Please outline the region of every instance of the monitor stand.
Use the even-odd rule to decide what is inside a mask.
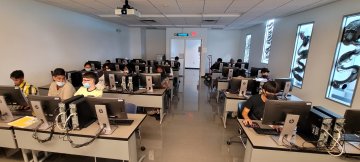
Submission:
[[[286,100],[287,100],[287,95],[288,95],[290,90],[291,82],[286,82],[285,85],[284,90],[282,94],[281,99]]]
[[[40,130],[46,130],[50,128],[50,125],[46,118],[44,114],[43,108],[40,101],[31,101],[31,104],[33,108],[34,113],[36,117],[39,121],[40,122],[42,121],[43,122],[39,128],[37,129]]]
[[[284,145],[284,138],[286,138],[286,141],[290,143],[295,143],[296,139],[296,132],[297,124],[299,119],[299,115],[287,114],[286,117],[283,129],[281,132],[282,133],[278,136],[272,136],[272,139],[279,145]]]
[[[107,112],[106,110],[106,106],[104,105],[95,105],[96,113],[98,121],[100,128],[101,129],[103,129],[103,127],[105,127],[103,131],[102,134],[110,135],[111,134],[115,131],[117,127],[113,126],[110,125]]]
[[[153,92],[152,80],[152,76],[146,76],[146,88],[147,92]]]
[[[4,96],[0,96],[0,121],[3,122],[7,123],[12,121],[15,120],[14,116],[13,116],[11,111],[7,104]]]
[[[238,96],[241,97],[249,98],[248,97],[246,94],[247,90],[248,80],[242,80],[241,83],[239,92]]]

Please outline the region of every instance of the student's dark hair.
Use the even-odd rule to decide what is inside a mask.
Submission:
[[[52,76],[53,75],[55,77],[60,75],[65,76],[65,74],[66,74],[64,69],[60,68],[56,68],[53,72]]]
[[[242,59],[238,59],[237,62],[241,63],[242,61]]]
[[[99,80],[97,74],[93,72],[87,72],[83,74],[83,78],[90,78],[94,79],[95,83],[96,84],[97,84]]]
[[[179,57],[177,56],[176,55],[175,60],[179,60]]]
[[[10,75],[10,78],[21,79],[19,78],[24,78],[24,74],[22,70],[17,70],[13,71]]]
[[[279,85],[274,81],[269,81],[265,83],[262,88],[266,91],[272,93],[277,93],[279,88]]]
[[[217,61],[218,62],[222,62],[222,58],[218,58]]]
[[[111,61],[109,60],[104,61],[107,63],[111,63]]]
[[[91,67],[91,63],[89,62],[87,62],[84,64],[84,68],[86,65],[90,65]]]
[[[262,68],[261,71],[261,73],[270,72],[268,68]]]
[[[107,65],[108,68],[110,68],[110,63],[105,63],[104,65],[103,63],[102,69],[105,70]]]

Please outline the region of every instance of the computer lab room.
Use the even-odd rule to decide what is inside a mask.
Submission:
[[[360,90],[359,86],[360,58],[360,0],[0,0],[0,162],[7,162],[223,162],[360,162]]]

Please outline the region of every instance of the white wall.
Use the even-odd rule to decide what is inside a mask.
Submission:
[[[107,59],[113,60],[117,57],[127,57],[128,53],[127,48],[129,44],[127,27],[121,26],[106,22],[87,16],[44,4],[37,2],[26,0],[0,0],[0,20],[1,24],[0,31],[0,53],[1,57],[0,80],[0,85],[12,85],[12,81],[8,77],[13,70],[22,69],[25,73],[25,79],[37,86],[47,85],[51,80],[50,71],[60,66],[66,70],[78,70],[82,69],[84,63],[88,60],[99,60],[103,61]],[[120,28],[121,32],[115,30]]]
[[[262,24],[261,24],[242,30],[241,35],[241,44],[240,48],[241,54],[241,59],[244,59],[245,44],[246,40],[246,35],[251,34],[251,40],[249,56],[249,68],[252,67],[266,67],[269,65],[261,63],[261,58],[263,47],[262,49],[264,39],[265,29],[265,22]],[[275,28],[277,27],[277,23],[275,20]],[[272,51],[270,51],[270,55],[272,55]]]
[[[146,33],[145,39],[146,39],[145,48],[147,49],[145,50],[146,56],[146,60],[155,60],[157,55],[159,54],[163,54],[162,55],[166,53],[166,30],[164,29],[146,29],[145,33]]]
[[[303,99],[306,100],[312,101],[314,105],[321,105],[341,114],[343,114],[348,107],[337,103],[327,99],[325,97],[333,61],[342,21],[344,15],[358,13],[360,9],[360,1],[356,0],[348,0],[344,1],[339,1],[331,4],[294,15],[276,20],[269,63],[269,67],[274,78],[275,77],[289,77],[290,67],[291,64],[296,32],[298,24],[314,21],[314,25],[310,48],[304,79],[303,89],[294,88],[293,93]],[[262,42],[253,40],[250,53],[251,60],[257,64],[260,62],[260,58],[257,53],[253,49],[262,49]],[[242,38],[245,41],[245,36],[248,32],[255,33],[261,30],[263,36],[264,25],[259,25],[254,27],[244,30]],[[359,98],[360,89],[358,85],[356,92],[351,108],[360,109],[360,102]]]
[[[130,58],[133,59],[140,59],[144,56],[144,52],[146,52],[142,49],[145,49],[144,41],[145,37],[143,36],[142,35],[146,32],[141,32],[144,30],[140,28],[129,28],[129,39],[130,43],[129,48]]]
[[[207,55],[212,55],[213,63],[218,59],[216,58],[222,58],[224,62],[229,62],[232,57],[235,61],[240,58],[243,59],[244,55],[244,52],[240,50],[242,45],[241,38],[241,31],[239,30],[208,30],[208,48]],[[207,72],[209,68],[208,61],[206,63],[206,70]]]

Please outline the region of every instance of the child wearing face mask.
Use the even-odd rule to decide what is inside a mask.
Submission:
[[[61,100],[65,100],[72,97],[74,95],[75,91],[75,89],[71,83],[66,80],[65,75],[65,70],[61,68],[56,68],[53,72],[52,77],[53,81],[50,85],[49,91],[48,92],[48,96],[53,96],[61,98]]]
[[[97,97],[101,97],[103,93],[103,91],[99,89],[97,89],[95,85],[97,84],[99,80],[97,74],[96,74],[93,72],[87,72],[83,74],[83,80],[82,82],[83,86],[79,88],[77,92],[73,95],[75,96],[80,95],[84,95],[85,97],[90,96]]]
[[[88,72],[93,71],[90,63],[88,62],[87,61],[84,65],[84,69],[81,71],[85,71]]]
[[[263,85],[261,94],[253,95],[243,104],[243,110],[241,113],[244,119],[243,122],[246,125],[252,125],[252,120],[261,120],[264,111],[265,101],[269,99],[270,100],[277,100],[277,98],[276,94],[279,88],[279,86],[276,82],[272,81],[268,81]]]

